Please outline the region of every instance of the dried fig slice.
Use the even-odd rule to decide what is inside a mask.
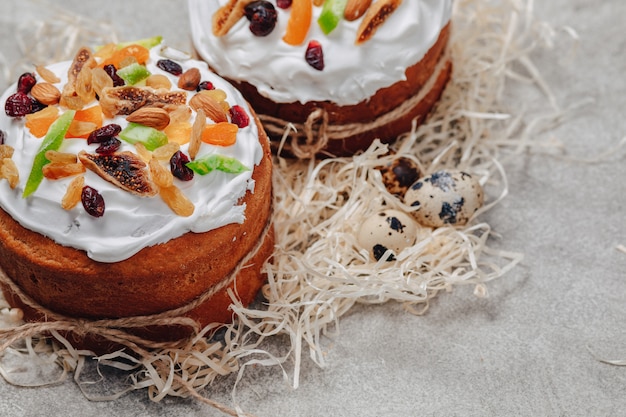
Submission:
[[[100,104],[104,113],[108,117],[112,117],[116,115],[129,115],[138,109],[148,105],[156,105],[167,104],[182,105],[186,103],[187,96],[186,92],[179,91],[175,92],[163,90],[155,90],[147,87],[123,86],[118,87],[108,87],[103,89],[100,99]]]
[[[63,89],[60,99],[60,104],[71,109],[80,109],[86,104],[83,100],[77,97],[76,84],[78,77],[84,66],[91,68],[95,67],[96,63],[91,50],[87,47],[81,47],[76,54],[68,71],[68,80]]]
[[[108,155],[91,154],[81,151],[78,155],[80,161],[89,169],[97,174],[104,179],[124,190],[136,195],[143,197],[149,197],[154,196],[158,193],[158,189],[149,177],[149,171],[146,164],[140,157],[133,153],[128,151],[118,152]]]
[[[376,31],[399,6],[402,2],[402,0],[377,0],[368,8],[357,31],[357,37],[355,42],[357,45],[365,42],[371,38]]]
[[[244,10],[245,6],[254,0],[231,0],[216,11],[213,16],[212,27],[213,34],[218,37],[226,35],[233,25],[239,21],[245,14]]]

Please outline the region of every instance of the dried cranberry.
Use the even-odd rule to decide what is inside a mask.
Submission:
[[[105,204],[104,200],[102,196],[98,191],[93,188],[88,186],[84,186],[82,190],[81,197],[81,201],[84,208],[88,214],[94,217],[103,217],[105,209]]]
[[[277,7],[281,8],[282,9],[286,9],[290,8],[292,4],[292,0],[277,0],[276,3]]]
[[[32,111],[33,101],[26,93],[18,92],[9,96],[6,101],[5,106],[5,111],[7,116],[14,117],[21,117],[31,113]]]
[[[99,147],[96,149],[96,153],[103,155],[108,155],[112,154],[118,150],[121,146],[121,141],[114,137],[108,139],[101,142]]]
[[[87,144],[99,143],[103,143],[107,141],[117,135],[121,132],[121,126],[117,124],[108,124],[91,132],[87,139]]]
[[[194,172],[188,167],[185,165],[189,162],[189,158],[183,153],[181,151],[177,151],[170,159],[170,167],[173,175],[177,178],[183,181],[188,181],[192,180],[194,176]]]
[[[125,81],[117,74],[117,70],[115,66],[112,64],[108,64],[103,67],[103,68],[108,75],[112,79],[114,87],[123,86],[125,85]]]
[[[215,88],[215,86],[209,81],[203,81],[201,82],[200,82],[196,89],[196,91],[207,90],[214,90]]]
[[[176,76],[178,76],[182,74],[183,70],[181,66],[177,63],[176,62],[169,59],[162,59],[158,61],[157,62],[157,67],[167,72]]]
[[[28,73],[24,73],[19,77],[17,85],[17,92],[28,94],[32,88],[37,82],[35,74],[26,72]]]
[[[240,128],[246,128],[249,124],[249,117],[245,111],[242,107],[238,105],[233,105],[229,111],[232,123],[236,124]]]
[[[322,47],[320,43],[315,40],[311,40],[308,45],[305,54],[305,58],[307,63],[312,67],[320,71],[324,69],[324,60]]]
[[[31,97],[31,109],[30,113],[35,113],[47,107],[48,106],[35,99]]]
[[[6,134],[3,130],[0,130],[0,145],[1,145],[5,144]]]
[[[250,26],[249,27],[252,33],[256,36],[266,36],[273,31],[277,20],[277,12],[272,4],[265,0],[257,0],[245,6],[244,10],[247,18],[250,22]]]

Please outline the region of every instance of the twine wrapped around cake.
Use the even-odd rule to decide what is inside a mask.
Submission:
[[[307,120],[303,123],[292,123],[277,117],[264,114],[258,115],[263,124],[265,129],[269,136],[284,137],[278,149],[278,154],[283,148],[299,159],[310,159],[322,154],[330,141],[341,140],[376,130],[377,128],[391,124],[410,115],[413,108],[423,101],[430,92],[443,71],[450,71],[451,62],[449,49],[447,49],[437,64],[433,73],[417,94],[405,101],[399,106],[371,121],[360,123],[353,123],[337,125],[329,124],[328,112],[322,108],[317,108],[308,115]]]
[[[148,349],[182,348],[189,343],[201,330],[201,326],[194,320],[184,315],[201,305],[234,282],[239,273],[258,252],[273,226],[270,216],[254,248],[240,261],[232,272],[223,280],[200,295],[191,302],[174,309],[168,310],[157,314],[113,319],[91,319],[67,317],[41,305],[26,294],[0,269],[0,287],[6,288],[20,300],[24,305],[42,315],[46,320],[42,322],[26,323],[18,327],[0,329],[0,354],[15,342],[30,337],[43,334],[53,330],[70,332],[79,338],[89,335],[99,336],[117,344],[127,347],[133,352],[141,356],[149,355]],[[151,326],[182,326],[191,329],[191,334],[188,338],[176,341],[158,342],[134,335],[127,330]]]
[[[151,400],[158,401],[166,396],[193,396],[210,404],[197,391],[207,386],[219,375],[237,374],[238,383],[247,364],[293,365],[293,386],[297,388],[303,351],[320,367],[325,364],[321,338],[356,303],[380,304],[389,301],[401,302],[411,313],[420,314],[427,310],[429,301],[441,291],[447,291],[458,285],[474,285],[476,296],[486,296],[485,283],[502,276],[521,261],[523,255],[487,247],[492,230],[485,222],[462,228],[446,227],[432,232],[430,237],[402,255],[397,264],[367,262],[366,257],[353,244],[354,231],[361,219],[386,205],[401,205],[385,190],[375,168],[393,159],[386,147],[375,143],[371,148],[354,158],[327,159],[316,164],[312,160],[288,161],[278,158],[275,173],[275,218],[277,241],[273,264],[266,267],[269,279],[264,291],[268,301],[267,309],[246,308],[235,302],[232,307],[236,319],[227,329],[224,343],[201,352],[178,349],[149,352],[150,359],[133,361],[144,371],[134,389],[147,389]],[[529,56],[540,45],[550,45],[554,30],[533,18],[533,1],[507,0],[499,2],[460,0],[455,2],[454,20],[455,28],[449,52],[454,60],[455,74],[433,116],[417,130],[408,133],[397,141],[394,150],[396,158],[409,155],[420,160],[428,169],[468,166],[493,187],[506,177],[493,178],[493,172],[503,174],[502,163],[533,146],[543,149],[562,145],[544,141],[540,134],[561,122],[568,109],[559,108]],[[309,123],[294,127],[302,136],[291,141],[304,158],[315,154],[324,143],[347,134],[348,130],[336,131],[326,123],[324,112],[313,112]],[[527,124],[524,103],[516,103],[513,109],[504,108],[501,101],[506,84],[512,78],[538,87],[545,93],[550,110],[533,115],[533,120]],[[25,325],[0,331],[0,349],[7,350],[12,342],[47,331],[42,327]],[[60,318],[60,327],[74,325],[76,330],[91,332],[102,325]],[[267,130],[281,134],[286,130],[284,121],[262,118]],[[508,190],[507,186],[479,215],[496,205]],[[57,349],[59,359],[75,354],[66,346]],[[210,344],[204,328],[193,341]],[[275,349],[270,340],[280,334],[281,349]],[[427,246],[440,241],[445,244],[430,253]],[[250,354],[265,355],[266,360],[250,360]],[[154,366],[156,360],[166,360],[168,366]],[[366,129],[365,124],[344,129]],[[232,400],[237,403],[234,383]],[[165,312],[165,321],[173,313]],[[139,346],[143,340],[132,340]]]

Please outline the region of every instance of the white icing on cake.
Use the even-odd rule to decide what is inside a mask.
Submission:
[[[442,28],[450,21],[452,0],[404,0],[375,33],[371,39],[359,46],[355,45],[356,33],[362,18],[351,22],[342,19],[335,30],[326,36],[316,22],[322,7],[313,7],[313,19],[306,39],[301,46],[291,46],[282,41],[289,16],[289,10],[277,9],[278,15],[276,27],[267,37],[255,37],[248,28],[249,22],[244,16],[224,37],[214,37],[211,27],[212,15],[228,0],[188,0],[192,34],[195,47],[204,60],[221,76],[239,81],[246,81],[255,86],[262,95],[281,103],[319,101],[331,100],[340,105],[354,105],[370,97],[378,90],[405,79],[405,69],[419,62],[436,41]],[[309,40],[318,40],[323,48],[325,67],[322,72],[315,70],[303,59]]]
[[[246,102],[231,85],[208,70],[206,63],[193,60],[176,60],[185,70],[194,66],[200,69],[203,81],[210,81],[218,88],[226,91],[228,104],[242,106],[250,117],[250,125],[238,130],[236,144],[226,147],[202,144],[197,157],[213,153],[235,157],[250,170],[237,175],[216,171],[204,176],[196,174],[193,180],[186,182],[175,179],[175,183],[195,205],[195,212],[189,217],[176,216],[160,197],[139,197],[120,189],[88,170],[85,174],[85,183],[99,191],[105,200],[105,213],[103,217],[95,218],[86,213],[81,204],[68,211],[63,209],[60,203],[69,183],[74,177],[58,180],[44,180],[34,194],[22,199],[24,187],[42,139],[34,138],[25,127],[23,118],[13,119],[0,111],[0,129],[6,133],[5,143],[15,148],[13,159],[18,166],[20,177],[18,186],[12,190],[6,180],[0,181],[0,206],[24,227],[47,236],[59,244],[83,250],[94,260],[104,262],[115,262],[127,259],[145,247],[163,243],[189,232],[204,233],[231,223],[242,223],[245,219],[245,206],[236,204],[248,189],[253,190],[252,169],[261,162],[263,152],[258,137],[258,131]],[[161,45],[153,48],[147,66],[150,72],[167,75],[172,83],[172,91],[181,91],[176,86],[179,78],[157,68],[156,61],[161,58]],[[82,149],[94,154],[97,145],[87,145],[86,139],[65,139],[60,151],[76,153]],[[62,81],[56,85],[61,91],[67,80],[68,61],[48,66]],[[127,124],[124,115],[105,120],[103,124],[118,123],[123,129]],[[4,105],[8,96],[16,91],[15,83],[3,95],[0,102]],[[123,141],[120,151],[136,149]],[[188,145],[182,145],[181,150],[187,155]],[[188,91],[188,100],[195,94]]]

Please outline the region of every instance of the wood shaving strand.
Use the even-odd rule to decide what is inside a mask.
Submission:
[[[286,379],[288,366],[292,366],[292,386],[298,387],[300,364],[306,350],[314,362],[322,365],[326,362],[321,340],[356,302],[378,304],[392,300],[403,304],[409,312],[423,315],[433,297],[456,286],[471,285],[479,295],[486,295],[486,283],[505,274],[521,260],[521,254],[490,248],[491,227],[477,218],[464,228],[447,227],[426,231],[426,236],[415,245],[398,254],[398,262],[375,262],[355,244],[354,232],[360,221],[384,205],[409,210],[387,192],[375,168],[391,159],[386,146],[376,144],[355,158],[331,159],[320,162],[276,160],[274,182],[275,220],[278,246],[275,251],[273,263],[265,266],[269,281],[263,290],[268,308],[243,307],[234,297],[232,307],[236,320],[225,327],[219,341],[212,338],[218,326],[207,326],[186,346],[155,348],[138,356],[119,352],[100,358],[99,366],[109,366],[132,373],[132,389],[146,389],[151,400],[158,401],[167,396],[194,396],[221,376],[236,374],[239,382],[248,365],[278,366]],[[545,149],[554,145],[537,140],[540,133],[562,121],[566,110],[559,107],[530,59],[537,46],[550,44],[554,32],[534,20],[531,1],[506,0],[496,4],[481,1],[459,0],[454,2],[453,16],[455,28],[450,45],[455,73],[439,104],[428,121],[396,142],[395,155],[417,157],[427,173],[442,168],[470,169],[485,183],[500,189],[480,213],[493,209],[508,190],[502,165],[529,148]],[[510,79],[522,79],[537,86],[545,93],[552,111],[528,120],[528,116],[503,107],[501,99]],[[76,350],[55,329],[49,332],[58,342],[49,345],[35,335],[44,331],[32,324],[27,337],[29,349],[22,350],[25,360],[31,355],[53,353],[63,367],[81,373],[86,353]],[[278,335],[288,341],[287,354],[274,353],[270,340]],[[231,396],[237,406],[236,383]],[[122,395],[114,391],[107,398]],[[516,71],[529,69],[523,76]],[[6,326],[16,325],[7,318]]]

